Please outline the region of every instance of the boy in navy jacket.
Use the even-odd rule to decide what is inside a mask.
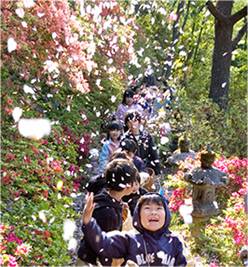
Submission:
[[[115,258],[124,258],[124,264],[129,260],[141,266],[186,266],[187,262],[183,254],[183,248],[181,243],[178,238],[172,235],[168,228],[170,223],[171,216],[165,199],[157,193],[147,193],[140,198],[135,210],[133,220],[133,225],[139,233],[123,233],[116,231],[112,233],[107,233],[103,232],[92,217],[92,213],[94,208],[93,197],[92,192],[87,198],[85,208],[82,216],[83,224],[83,229],[86,239],[97,254],[102,257]]]
[[[122,219],[122,208],[123,204],[122,200],[123,196],[131,194],[136,186],[140,178],[137,170],[133,163],[128,160],[124,159],[115,159],[107,164],[106,170],[104,175],[106,184],[104,189],[94,197],[94,210],[92,210],[92,216],[97,222],[100,227],[103,231],[107,232],[115,230],[121,230],[123,222]],[[84,237],[81,241],[79,250],[78,251],[78,257],[85,263],[97,264],[97,256],[93,249],[90,246],[88,241]],[[102,265],[111,265],[111,259],[102,259],[100,256],[99,259]]]

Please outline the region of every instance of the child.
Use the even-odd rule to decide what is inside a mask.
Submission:
[[[116,118],[124,124],[124,122],[125,114],[130,110],[138,110],[141,112],[142,112],[142,108],[138,105],[135,103],[133,97],[134,97],[134,93],[131,89],[127,89],[124,93],[122,103],[118,106],[115,116],[116,114]]]
[[[94,198],[94,210],[92,210],[91,214],[95,219],[103,231],[122,230],[122,197],[131,194],[140,178],[138,172],[133,163],[128,160],[124,159],[115,159],[107,164],[106,170],[104,176],[106,184],[106,189],[104,189],[98,194]],[[83,239],[81,242],[80,247],[78,251],[78,257],[83,261],[87,263],[96,264],[97,256],[88,244],[87,240]],[[105,259],[100,259],[101,263],[109,265],[111,264],[111,259]]]
[[[133,218],[133,225],[139,233],[123,233],[115,231],[114,233],[103,233],[100,228],[92,217],[92,213],[94,209],[93,196],[92,193],[88,195],[82,217],[83,223],[83,230],[86,239],[97,254],[102,257],[107,257],[124,258],[125,263],[129,260],[141,266],[186,266],[187,262],[183,254],[183,249],[182,244],[177,237],[172,234],[168,228],[170,224],[171,216],[166,202],[162,196],[156,193],[147,193],[140,198],[135,210]]]
[[[151,135],[145,130],[140,131],[141,117],[141,116],[139,112],[135,111],[131,111],[126,114],[125,119],[125,129],[124,138],[126,138],[134,140],[138,147],[137,151],[135,155],[140,157],[144,162],[146,167],[148,168],[152,168],[157,176],[158,175],[160,174],[160,166],[158,153],[155,144]]]
[[[134,164],[140,173],[141,172],[145,170],[145,165],[143,160],[139,157],[134,154],[136,153],[138,148],[136,142],[134,140],[126,138],[127,139],[123,139],[120,144],[120,147],[122,151],[126,151],[127,153],[127,154]]]
[[[120,144],[120,139],[122,127],[120,123],[117,121],[113,121],[111,122],[110,122],[107,128],[108,130],[107,136],[107,140],[104,143],[102,149],[100,153],[99,160],[99,165],[98,170],[101,175],[104,171],[105,167],[109,161],[110,158],[114,151],[118,149]]]

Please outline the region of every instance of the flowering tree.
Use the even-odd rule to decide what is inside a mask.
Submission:
[[[124,66],[133,55],[133,20],[126,18],[123,10],[116,1],[57,1],[27,0],[11,1],[5,0],[1,2],[2,19],[1,38],[2,64],[2,119],[5,130],[2,136],[2,163],[1,172],[3,188],[1,208],[3,212],[1,230],[1,265],[7,266],[28,265],[69,265],[71,261],[69,250],[77,245],[73,237],[63,239],[63,222],[66,217],[73,218],[77,216],[73,206],[73,200],[79,192],[79,187],[85,179],[85,167],[93,134],[101,122],[100,116],[108,107],[104,104],[104,111],[99,111],[104,90],[107,98],[114,91],[121,90],[125,73]]]
[[[2,45],[4,49],[3,62],[8,68],[12,75],[16,75],[22,80],[34,84],[45,78],[47,85],[54,85],[67,80],[73,89],[83,92],[88,92],[90,88],[89,85],[91,74],[96,76],[103,72],[110,74],[114,72],[124,75],[124,64],[129,59],[133,52],[132,48],[133,36],[132,28],[134,23],[131,19],[127,20],[116,1],[113,1],[105,3],[101,1],[91,1],[86,6],[81,0],[73,11],[67,1],[57,1],[53,0],[45,1],[13,1],[4,0],[2,4],[3,16]],[[98,57],[102,57],[101,61],[106,60],[108,63],[104,65],[97,64]]]

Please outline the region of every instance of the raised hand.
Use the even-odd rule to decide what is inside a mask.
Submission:
[[[83,212],[82,217],[83,224],[88,224],[92,216],[94,209],[95,205],[93,201],[94,201],[94,195],[91,191],[90,193],[88,193],[86,197],[86,201]]]

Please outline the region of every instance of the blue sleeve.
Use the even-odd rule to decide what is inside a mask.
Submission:
[[[90,245],[93,250],[100,256],[110,258],[121,258],[126,256],[128,249],[128,237],[124,234],[118,231],[111,232],[107,233],[103,231],[101,231],[101,229],[96,222],[95,219],[92,218],[90,222],[86,225],[83,225],[82,229],[86,240]]]
[[[108,162],[110,153],[109,149],[108,144],[109,143],[105,142],[100,153],[99,158],[99,164],[98,171],[101,173],[103,173]]]

